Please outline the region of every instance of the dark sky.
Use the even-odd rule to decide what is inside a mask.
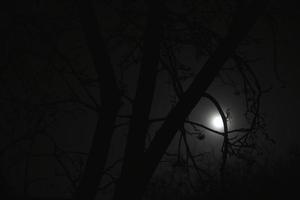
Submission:
[[[300,62],[299,58],[300,46],[300,8],[296,5],[296,1],[283,1],[271,0],[270,12],[274,18],[277,25],[276,35],[277,58],[274,60],[274,40],[271,28],[265,21],[260,21],[249,35],[260,38],[261,42],[257,44],[253,44],[245,50],[246,54],[251,58],[260,58],[257,62],[253,64],[253,68],[262,84],[263,88],[270,89],[269,92],[263,95],[261,108],[266,120],[266,128],[271,137],[275,139],[276,143],[271,147],[268,155],[272,156],[277,155],[285,157],[292,148],[296,148],[300,151],[300,137],[299,128],[300,124],[299,120],[300,106]],[[87,152],[95,127],[97,115],[92,112],[79,112],[78,118],[66,117],[61,123],[57,123],[49,130],[57,140],[58,144],[71,151],[82,151]],[[224,109],[230,108],[233,114],[233,126],[239,127],[241,119],[241,110],[243,103],[234,93],[233,89],[229,87],[220,87],[218,78],[212,85],[209,90],[220,102]],[[166,74],[162,73],[158,79],[158,86],[154,100],[156,106],[154,110],[151,114],[152,118],[165,116],[167,110],[171,108],[169,95],[170,85],[166,84]],[[207,117],[212,115],[216,111],[211,104],[202,99],[192,113],[190,118],[208,123]],[[120,157],[120,151],[124,149],[124,144],[126,128],[122,128],[117,130],[114,138],[109,159],[110,163]],[[220,147],[222,140],[213,135],[209,135],[206,140],[200,141],[190,137],[191,148],[196,151],[202,148]],[[34,176],[45,175],[50,176],[54,175],[54,169],[48,166],[53,166],[53,160],[35,161],[36,166],[32,169]],[[69,47],[71,50],[77,39],[82,40],[82,35],[75,30],[76,34],[63,36],[62,49],[68,51]],[[38,152],[48,152],[53,150],[53,146],[49,145],[49,140],[41,137],[35,147]],[[130,87],[134,89],[137,78],[137,69],[130,69],[127,73]],[[188,53],[182,57],[191,65],[194,71],[199,71],[199,64]],[[21,194],[23,182],[17,182],[23,173],[21,165],[17,173],[12,172],[12,176],[19,186]],[[90,67],[87,57],[83,54],[83,58],[74,61],[75,64],[81,63]],[[40,193],[47,191],[51,196],[51,189],[48,191],[48,183],[44,185],[37,183],[37,188],[41,187]],[[130,109],[126,108],[120,112],[126,114]],[[63,179],[53,183],[59,182],[66,187]],[[277,65],[277,75],[274,69],[274,61]],[[116,18],[114,16],[110,16],[112,21]],[[66,191],[60,191],[62,195]],[[134,92],[128,94],[133,96]],[[156,129],[155,125],[151,131]],[[75,21],[75,28],[78,24]],[[108,15],[111,11],[106,11]],[[106,21],[104,24],[109,25]]]
[[[300,62],[299,58],[300,46],[300,41],[299,37],[300,33],[300,18],[299,7],[296,6],[295,1],[280,1],[274,2],[274,7],[279,7],[273,12],[278,13],[276,18],[278,22],[277,50],[278,49],[276,62],[278,63],[278,73],[280,77],[284,82],[285,87],[282,87],[280,82],[277,81],[276,77],[272,71],[272,55],[266,60],[266,64],[264,65],[257,66],[258,70],[264,74],[261,79],[272,87],[270,93],[265,95],[263,99],[263,110],[265,110],[267,118],[267,125],[269,132],[273,135],[277,142],[278,147],[282,147],[284,151],[289,151],[290,146],[300,145],[299,125],[300,97],[300,89],[299,91],[300,81],[299,77],[300,73]],[[273,45],[267,45],[263,47],[264,51],[273,51],[269,48]],[[268,37],[266,33],[264,38]]]

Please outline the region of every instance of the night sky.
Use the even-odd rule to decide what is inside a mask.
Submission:
[[[266,9],[257,20],[251,21],[259,12],[265,1],[211,0],[207,1],[171,0],[161,1],[92,1],[16,1],[1,3],[0,76],[0,199],[72,199],[76,200],[109,199],[216,199],[229,197],[233,199],[274,199],[278,197],[291,198],[299,185],[300,149],[299,121],[300,105],[300,58],[300,13],[295,1],[270,0]],[[216,109],[219,104],[227,121],[222,121],[221,113]],[[205,77],[207,63],[212,63]],[[213,121],[219,117],[218,125]],[[251,7],[254,1],[258,7]],[[228,130],[222,124],[227,122]]]

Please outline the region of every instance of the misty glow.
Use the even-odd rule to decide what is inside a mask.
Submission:
[[[214,129],[221,131],[223,128],[223,123],[222,119],[220,115],[216,115],[212,117],[211,120],[211,124]]]

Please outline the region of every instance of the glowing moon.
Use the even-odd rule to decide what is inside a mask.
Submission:
[[[223,130],[223,122],[221,116],[217,115],[219,116],[213,116],[211,119],[211,124],[213,128],[220,131]]]

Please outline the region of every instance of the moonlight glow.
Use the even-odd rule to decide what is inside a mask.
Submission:
[[[216,115],[212,117],[211,120],[211,124],[213,128],[219,131],[221,131],[223,128],[223,122],[221,116],[217,115]]]

